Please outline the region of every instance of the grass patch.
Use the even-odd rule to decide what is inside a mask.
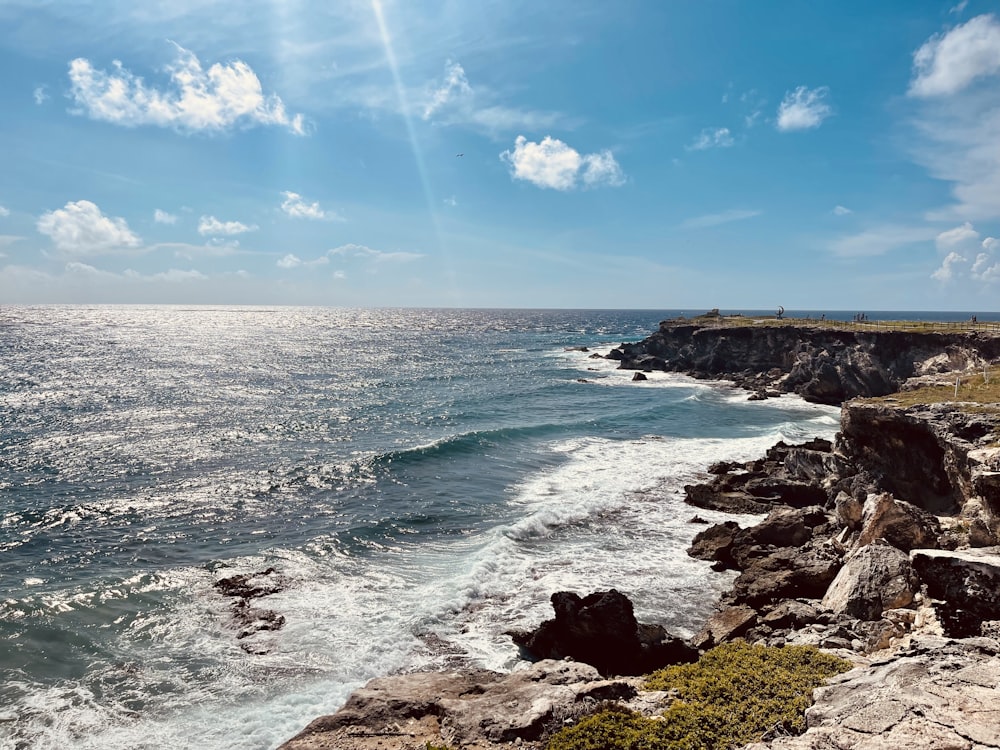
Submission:
[[[709,650],[697,663],[671,667],[655,672],[647,678],[646,689],[675,691],[676,699],[660,717],[648,718],[622,708],[605,709],[582,720],[574,726],[562,729],[550,739],[546,750],[722,750],[756,741],[767,735],[798,734],[805,729],[803,712],[812,702],[812,691],[828,677],[851,669],[851,663],[810,647],[775,648],[734,642]]]
[[[969,404],[978,404],[980,408],[966,407],[966,411],[1000,412],[1000,366],[988,369],[988,376],[984,377],[983,372],[958,374],[947,376],[951,381],[940,384],[922,385],[918,387],[897,392],[892,395],[863,400],[873,402],[884,402],[903,407],[918,405],[958,402]],[[957,395],[955,385],[956,377],[960,380]]]

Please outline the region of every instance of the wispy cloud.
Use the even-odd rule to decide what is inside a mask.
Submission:
[[[215,63],[205,70],[194,53],[175,44],[177,57],[166,69],[170,80],[165,91],[151,87],[116,60],[111,72],[95,68],[86,58],[76,58],[68,65],[72,97],[77,106],[76,112],[94,119],[125,126],[153,125],[188,132],[202,131],[219,132],[238,126],[282,126],[299,135],[306,133],[302,114],[289,115],[282,100],[275,94],[265,95],[260,80],[247,63],[237,60],[225,64]]]
[[[259,228],[255,225],[247,225],[237,221],[221,221],[213,216],[202,216],[199,221],[198,232],[203,236],[231,236],[254,231]]]
[[[846,207],[841,205],[836,205],[832,211],[835,215],[840,216],[844,216],[852,214],[853,212],[852,210]]]
[[[708,214],[690,218],[681,223],[680,227],[686,229],[694,229],[711,227],[752,218],[761,214],[762,212],[758,210],[748,210],[732,209],[720,213]]]
[[[427,120],[440,108],[457,97],[472,94],[472,90],[463,68],[460,64],[447,60],[444,81],[431,92],[424,107],[423,119]]]
[[[525,180],[539,187],[564,191],[579,187],[621,186],[625,181],[624,173],[612,154],[609,150],[583,155],[562,141],[546,136],[540,143],[528,141],[524,135],[518,135],[513,149],[502,152],[499,157],[510,166],[511,175],[514,179]]]
[[[800,86],[793,91],[787,92],[778,109],[776,126],[779,131],[785,132],[817,128],[834,112],[826,100],[829,94],[829,88],[825,86],[814,89],[809,89],[805,86]]]
[[[725,148],[733,146],[735,142],[728,128],[704,128],[692,144],[687,147],[687,150],[704,150],[712,148]]]
[[[517,129],[536,130],[554,127],[560,123],[568,124],[567,118],[557,113],[520,108],[503,103],[499,94],[482,85],[472,86],[462,65],[449,59],[446,63],[443,78],[427,85],[423,90],[409,93],[411,100],[418,102],[424,119],[447,125],[462,126],[485,132],[491,135]],[[377,108],[393,107],[398,105],[393,99],[375,96],[368,102]]]
[[[10,215],[10,210],[5,207],[1,205],[0,206],[0,218],[7,217]]]
[[[919,243],[929,242],[935,239],[938,233],[934,228],[926,226],[896,225],[884,225],[836,239],[831,243],[830,248],[833,254],[843,257],[861,257],[882,255],[898,248]]]
[[[369,259],[377,263],[409,262],[423,258],[425,254],[405,251],[396,251],[390,252],[380,251],[360,244],[346,244],[329,250],[327,255],[333,257]]]
[[[50,98],[44,85],[36,87],[33,91],[33,98],[36,104],[40,106],[46,102]]]
[[[63,208],[44,213],[37,221],[36,226],[39,232],[51,238],[57,249],[63,252],[80,255],[108,253],[141,246],[142,242],[139,236],[130,230],[125,219],[105,216],[96,204],[86,200],[68,202]]]

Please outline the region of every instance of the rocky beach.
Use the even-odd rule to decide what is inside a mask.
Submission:
[[[337,713],[319,718],[282,746],[284,750],[451,747],[455,748],[542,747],[550,735],[613,700],[645,716],[661,713],[672,698],[645,688],[641,675],[668,664],[692,662],[704,650],[739,639],[772,647],[815,646],[848,659],[855,666],[817,690],[801,737],[766,736],[752,748],[1000,748],[1000,407],[987,389],[991,366],[1000,356],[1000,336],[978,331],[912,331],[839,328],[800,322],[746,324],[713,319],[666,321],[646,340],[617,347],[607,356],[626,370],[683,372],[694,377],[732,381],[758,400],[792,393],[823,404],[841,404],[840,430],[835,441],[813,440],[797,445],[777,444],[756,461],[715,463],[701,481],[684,487],[686,502],[692,506],[690,555],[738,575],[700,632],[685,642],[654,624],[637,623],[630,601],[617,591],[552,593],[555,617],[532,631],[510,634],[535,663],[507,674],[484,672],[413,673],[378,678],[354,693]],[[757,525],[700,522],[697,509],[765,516]]]

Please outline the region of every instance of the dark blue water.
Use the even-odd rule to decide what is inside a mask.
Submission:
[[[517,652],[503,632],[548,618],[551,592],[616,587],[631,595],[641,618],[663,622],[682,635],[696,629],[728,580],[683,553],[693,532],[680,490],[717,459],[754,457],[777,440],[833,435],[839,412],[789,398],[754,403],[726,386],[657,373],[644,384],[574,346],[605,352],[618,343],[642,338],[679,311],[336,310],[314,308],[4,307],[0,320],[0,748],[270,748],[291,736],[317,715],[335,710],[354,686],[391,670],[473,665],[506,670],[517,664]],[[274,567],[288,583],[285,590],[257,601],[285,617],[285,628],[238,639],[226,599],[212,585],[222,577]]]

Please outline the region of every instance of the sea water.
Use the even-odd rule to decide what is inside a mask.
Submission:
[[[703,479],[712,461],[756,458],[775,442],[834,436],[839,411],[788,396],[755,403],[729,385],[658,372],[636,383],[612,361],[590,356],[646,336],[675,311],[348,310],[319,308],[0,307],[0,747],[44,749],[274,748],[317,716],[335,711],[353,689],[374,677],[400,671],[472,667],[506,671],[524,664],[506,631],[534,626],[551,615],[550,594],[618,588],[633,600],[640,621],[660,622],[677,635],[692,635],[732,579],[687,556],[695,510],[683,503],[683,485]],[[283,615],[285,627],[240,639],[228,599],[213,584],[223,577],[277,570],[287,587],[252,603]],[[698,509],[709,522],[724,517]]]

